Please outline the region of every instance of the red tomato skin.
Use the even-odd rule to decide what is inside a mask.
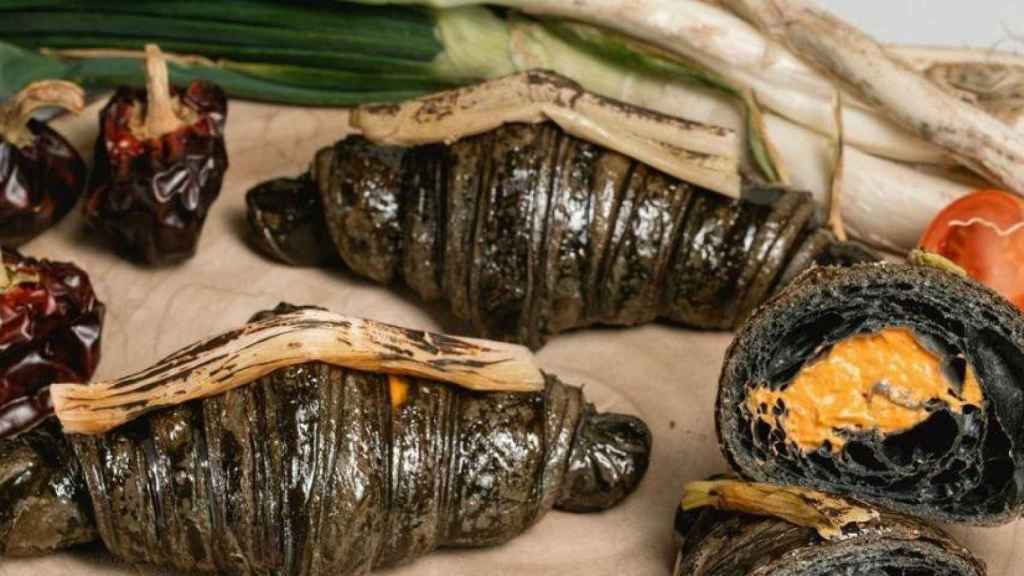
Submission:
[[[1024,309],[1024,198],[1001,190],[984,189],[972,193],[953,202],[936,216],[920,241],[922,249],[942,255],[965,269],[970,276],[997,291],[1020,308]]]

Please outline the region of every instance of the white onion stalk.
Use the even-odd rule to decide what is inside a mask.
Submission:
[[[537,22],[519,17],[510,22],[510,48],[513,62],[518,70],[547,69],[577,81],[586,90],[638,106],[694,122],[724,126],[737,130],[742,127],[742,115],[736,104],[723,97],[720,92],[714,89],[655,76],[643,70],[612,65],[593,55],[580,50],[553,34]]]
[[[618,31],[643,40],[665,51],[698,63],[720,75],[740,90],[751,90],[765,107],[825,135],[831,134],[833,113],[831,105],[835,87],[831,81],[776,43],[768,42],[758,30],[731,12],[719,6],[695,0],[541,0],[493,0],[488,4],[497,4],[535,15],[552,16],[588,23]],[[844,94],[844,121],[847,142],[879,155],[907,162],[949,164],[953,161],[939,148],[907,132],[885,117],[873,111],[853,94]],[[371,0],[370,3],[422,4],[442,8],[484,3],[480,0]]]
[[[923,71],[932,66],[938,64],[981,65],[998,65],[1015,68],[1024,72],[1024,55],[999,50],[984,48],[888,44],[884,46],[888,53],[898,58],[915,70]]]
[[[873,112],[851,105],[846,101],[853,98],[844,94],[842,114],[846,131],[845,140],[850,144],[876,155],[904,162],[948,165],[953,163],[949,156],[936,146],[913,135]],[[764,107],[822,135],[830,135],[834,117],[831,100],[818,98],[800,91],[781,88],[765,81],[757,74],[733,68],[726,76],[733,82],[749,86]]]
[[[959,180],[942,174],[867,154],[855,147],[846,145],[843,152],[843,161],[841,215],[847,234],[871,245],[899,253],[904,253],[915,246],[932,219],[952,201],[977,189],[978,184]],[[829,164],[834,153],[830,140],[776,115],[767,115],[766,122],[768,132],[776,144],[794,187],[810,191],[821,206],[827,206],[832,174]]]
[[[841,213],[842,207],[841,199],[844,180],[845,156],[844,132],[842,108],[842,94],[837,91],[833,102],[835,134],[831,142],[833,148],[832,173],[828,205],[828,224],[838,239],[844,242],[848,239]]]
[[[808,0],[720,0],[744,15],[799,54],[834,76],[865,101],[876,103],[881,110],[902,125],[953,154],[960,162],[1009,189],[1024,194],[1024,136],[984,111],[959,99],[898,60],[888,55],[883,47],[859,30],[835,17]]]
[[[946,90],[988,112],[1017,131],[1024,132],[1024,57],[1008,54],[994,53],[978,50],[951,50],[918,49],[910,51],[898,51],[912,67]]]
[[[978,183],[964,182],[945,175],[867,154],[847,141],[843,153],[845,167],[840,184],[843,194],[840,213],[847,232],[852,236],[878,247],[904,253],[914,246],[933,217],[950,202],[972,191]],[[524,19],[513,24],[510,37],[514,61],[518,69],[541,68],[550,69],[573,79],[590,91],[669,115],[700,123],[725,126],[741,132],[745,119],[740,109],[717,91],[654,75],[638,69],[615,66],[591,54],[585,53],[551,34],[542,25]],[[831,186],[833,148],[828,137],[773,114],[765,114],[765,125],[768,136],[777,149],[792,186],[810,191],[826,216]]]

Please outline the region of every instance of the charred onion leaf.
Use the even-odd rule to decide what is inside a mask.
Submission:
[[[106,432],[158,408],[177,405],[189,400],[213,396],[246,384],[279,368],[315,361],[382,373],[425,377],[469,389],[483,391],[527,392],[543,389],[544,379],[531,352],[522,346],[425,332],[363,319],[338,315],[316,307],[298,307],[282,304],[276,311],[258,313],[250,323],[175,352],[152,367],[113,381],[93,382],[88,385],[60,384],[50,388],[55,410],[67,432],[93,434]]]
[[[159,409],[103,435],[69,435],[61,439],[73,448],[74,458],[58,466],[71,485],[86,484],[92,521],[81,534],[95,527],[107,548],[125,561],[169,566],[188,572],[362,575],[371,569],[408,562],[439,547],[494,545],[516,537],[553,507],[573,511],[601,510],[615,505],[635,489],[647,469],[652,438],[644,422],[632,416],[597,413],[579,390],[545,373],[541,390],[526,393],[478,392],[412,376],[358,370],[310,361],[276,369],[224,394]],[[28,505],[41,491],[37,484],[11,491],[4,482],[30,454],[11,456],[18,446],[0,440],[0,444],[0,551],[11,546],[7,511]],[[42,553],[69,544],[56,526],[36,531]],[[286,308],[256,315],[255,325],[318,310]],[[75,503],[69,490],[60,502],[37,502],[38,512],[47,513]]]
[[[94,167],[90,178],[85,213],[90,224],[110,237],[119,252],[130,258],[150,264],[175,263],[194,255],[207,213],[219,194],[228,162],[224,140],[227,100],[221,88],[208,82],[194,81],[185,89],[168,86],[166,62],[158,50],[151,50],[147,64],[148,85],[146,90],[121,87],[100,114],[100,132],[95,149]]]
[[[867,523],[879,519],[877,512],[841,498],[804,488],[755,483],[726,479],[692,482],[686,485],[680,507],[685,511],[706,507],[742,512],[757,515],[778,517],[796,525],[814,529],[824,539],[836,539],[842,536],[846,527],[851,525]]]
[[[676,519],[676,538],[680,545],[673,576],[831,576],[839,574],[851,576],[873,576],[883,574],[946,576],[982,576],[986,574],[984,564],[944,532],[911,518],[888,513],[877,513],[874,520],[846,525],[840,538],[827,541],[811,527],[803,527],[775,516],[753,515],[735,511],[703,507],[688,510],[678,509]]]
[[[552,122],[568,134],[639,160],[667,174],[732,197],[741,196],[741,181],[738,171],[738,142],[734,132],[726,128],[684,120],[589,92],[570,79],[548,71],[528,71],[396,104],[360,106],[351,111],[350,124],[371,142],[383,145],[410,146],[451,142],[494,130],[504,124]]]
[[[44,107],[60,107],[77,113],[84,107],[83,91],[77,85],[61,81],[39,81],[26,87],[0,108],[0,243],[9,247],[16,247],[32,238],[58,221],[71,210],[85,187],[86,166],[76,149],[58,133],[47,125],[32,118],[33,112]]]
[[[353,273],[383,283],[401,280],[425,300],[446,299],[456,316],[471,323],[473,334],[539,347],[552,334],[596,324],[633,325],[661,318],[701,328],[733,328],[771,293],[787,268],[792,275],[817,262],[875,259],[868,251],[849,250],[813,223],[814,204],[807,194],[777,189],[751,190],[747,200],[733,200],[663,174],[629,158],[574,137],[551,124],[510,124],[448,145],[437,144],[409,147],[375,145],[362,137],[350,137],[318,153],[312,166],[312,187],[287,183],[262,185],[248,194],[249,220],[256,243],[269,254],[288,262],[320,261],[322,251],[334,249]],[[313,233],[305,224],[317,218],[330,234]],[[288,188],[277,196],[269,191],[275,187]],[[301,197],[318,193],[320,200]]]
[[[1024,319],[1016,308],[990,290],[955,273],[929,266],[877,264],[838,268],[816,268],[804,274],[752,317],[739,333],[725,360],[717,404],[717,422],[723,451],[741,475],[754,481],[809,487],[931,519],[988,524],[1016,519],[1024,501],[1020,480],[1023,476],[1021,388],[1024,371]]]
[[[100,341],[105,309],[94,293],[88,275],[73,264],[33,259],[5,247],[0,264],[0,438],[17,434],[37,424],[53,412],[49,391],[50,384],[56,382],[87,382],[91,377],[100,359]]]

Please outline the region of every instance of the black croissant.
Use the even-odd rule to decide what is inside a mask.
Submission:
[[[383,284],[400,279],[425,300],[446,299],[456,316],[469,322],[472,334],[539,347],[550,335],[595,324],[632,325],[662,318],[698,328],[727,329],[736,326],[785,279],[814,263],[874,259],[862,247],[839,242],[814,224],[814,204],[807,193],[760,189],[756,199],[733,200],[666,175],[622,155],[570,136],[553,124],[530,125],[512,124],[447,145],[437,144],[409,148],[373,145],[362,137],[350,137],[317,153],[309,178],[271,181],[255,188],[248,194],[249,220],[258,244],[272,256],[293,264],[323,263],[336,252],[353,272]]]
[[[844,495],[907,514],[946,521],[989,524],[1016,520],[1024,506],[1024,318],[1016,307],[980,284],[946,271],[928,267],[891,264],[859,265],[847,268],[820,268],[807,272],[751,318],[739,332],[725,359],[717,405],[718,434],[727,458],[742,476],[757,481],[801,486]]]
[[[782,519],[709,509],[701,509],[688,512],[678,511],[676,522],[676,535],[681,544],[673,576],[871,576],[894,575],[947,576],[986,576],[985,565],[943,531],[912,518],[886,513],[867,525],[846,528],[842,537],[832,541],[822,539],[813,529],[797,526]]]
[[[48,425],[0,442],[0,557],[42,554],[99,537],[113,554],[130,562],[170,566],[187,571],[284,575],[327,574],[345,576],[410,561],[439,547],[494,545],[516,537],[553,507],[571,511],[597,511],[615,505],[633,491],[646,471],[651,443],[649,428],[636,417],[597,413],[578,390],[547,374],[544,391],[533,393],[481,393],[421,379],[363,372],[315,362],[285,368],[221,395],[155,411],[101,436],[64,435]]]

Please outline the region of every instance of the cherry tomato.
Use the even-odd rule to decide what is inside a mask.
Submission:
[[[932,222],[920,242],[921,249],[940,254],[965,269],[970,276],[1000,293],[1020,308],[1024,308],[1024,198],[1000,190],[979,190],[955,201],[938,214]]]

